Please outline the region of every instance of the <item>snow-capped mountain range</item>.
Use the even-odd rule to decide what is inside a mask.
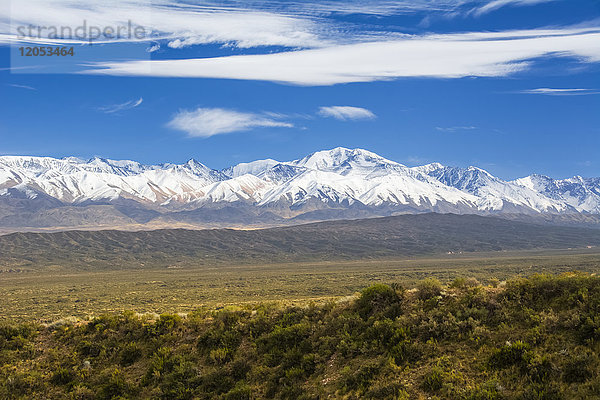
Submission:
[[[504,181],[477,167],[460,168],[444,166],[436,163],[417,167],[408,167],[365,150],[338,148],[317,152],[298,160],[283,162],[270,159],[240,164],[220,171],[211,169],[193,159],[184,164],[145,165],[132,161],[117,161],[98,158],[91,159],[8,156],[0,157],[0,226],[60,226],[59,215],[71,225],[119,225],[123,223],[144,223],[159,220],[166,224],[170,221],[200,222],[209,220],[218,225],[219,220],[234,221],[237,214],[240,224],[254,224],[253,220],[276,224],[294,218],[309,220],[384,215],[412,212],[444,212],[490,214],[600,214],[600,178],[573,178],[558,180],[539,175],[533,175],[513,181]],[[85,224],[68,216],[84,214]]]

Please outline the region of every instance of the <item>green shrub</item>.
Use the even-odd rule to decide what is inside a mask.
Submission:
[[[397,382],[378,382],[369,388],[369,390],[365,393],[364,398],[368,399],[377,400],[408,400],[409,396],[404,387],[401,383]]]
[[[525,388],[519,397],[519,399],[526,400],[560,400],[565,399],[565,396],[561,393],[560,389],[555,382],[539,384],[541,383],[534,383]]]
[[[130,390],[130,386],[123,371],[117,368],[112,371],[103,377],[100,385],[98,394],[100,399],[112,400],[117,397],[127,395]]]
[[[598,364],[597,359],[591,351],[586,349],[577,349],[576,353],[568,359],[563,368],[563,380],[568,383],[581,383],[585,382],[593,377]]]
[[[84,386],[78,385],[75,385],[70,393],[70,396],[71,400],[94,400],[96,397],[95,393],[89,388]]]
[[[77,351],[80,352],[83,356],[90,357],[98,357],[104,350],[104,346],[100,343],[93,341],[82,339],[77,345]]]
[[[442,285],[440,281],[434,278],[428,278],[421,281],[417,284],[417,296],[422,300],[427,300],[440,295],[442,290]]]
[[[242,382],[235,386],[235,387],[225,394],[224,399],[227,400],[249,400],[253,399],[253,393],[251,387]]]
[[[590,315],[588,316],[583,316],[582,321],[579,328],[579,335],[582,342],[590,340],[600,340],[600,315]]]
[[[597,277],[591,278],[587,275],[576,273],[569,273],[557,277],[547,274],[539,274],[526,278],[515,279],[508,282],[504,296],[512,302],[518,303],[538,311],[544,309],[551,307],[558,309],[564,309],[576,306],[587,299],[589,291],[597,293],[600,285],[600,281]]]
[[[371,361],[353,370],[349,367],[345,367],[342,371],[343,382],[343,386],[346,391],[360,390],[364,390],[368,388],[371,382],[376,376],[381,368],[381,364],[375,361]]]
[[[377,341],[380,346],[387,349],[391,348],[409,337],[408,330],[403,327],[398,327],[390,318],[384,318],[384,319],[375,321],[371,327],[366,330],[365,335],[366,339]]]
[[[133,343],[128,343],[121,349],[119,357],[120,358],[119,363],[123,366],[128,366],[134,363],[139,360],[142,356],[143,352],[141,346],[135,342],[131,342]]]
[[[480,282],[477,279],[473,278],[456,278],[450,285],[449,287],[452,288],[461,290],[465,290],[481,286]]]
[[[68,368],[59,368],[55,371],[54,371],[50,379],[51,382],[56,385],[66,385],[70,383],[74,380],[75,376],[74,371]]]
[[[492,382],[487,382],[479,386],[473,390],[466,396],[466,400],[500,400],[505,398],[499,391],[498,389],[500,385],[497,381],[490,381]]]
[[[557,370],[553,364],[547,356],[534,356],[529,362],[527,369],[527,373],[532,381],[539,383],[549,382],[557,374]]]
[[[171,332],[179,326],[181,325],[182,319],[179,315],[173,314],[161,314],[159,320],[156,322],[154,327],[156,334],[163,335]]]
[[[280,354],[291,348],[299,346],[308,338],[310,331],[310,325],[307,323],[300,323],[287,327],[276,326],[272,332],[259,338],[257,342],[259,350],[263,353],[268,353],[274,351],[275,353]]]
[[[198,337],[197,348],[205,354],[213,350],[221,348],[226,348],[232,350],[236,349],[240,345],[242,338],[242,334],[234,328],[228,329],[222,326],[207,329]]]
[[[362,318],[366,318],[375,313],[381,312],[383,311],[392,305],[399,303],[400,299],[396,291],[389,286],[382,284],[377,284],[363,290],[360,296],[356,302],[356,307],[359,314]]]
[[[13,350],[18,350],[24,348],[36,334],[37,330],[32,325],[26,324],[16,326],[0,323],[0,350],[6,349]]]
[[[395,365],[400,366],[404,365],[408,363],[414,363],[420,360],[423,356],[423,352],[422,345],[412,342],[408,340],[405,340],[391,348],[389,351],[389,355],[390,355]]]
[[[443,388],[444,382],[444,372],[442,368],[438,366],[434,366],[434,367],[424,375],[422,385],[423,389],[429,392],[437,392]]]
[[[218,348],[210,351],[209,358],[212,363],[217,365],[221,365],[227,362],[232,359],[232,354],[230,350],[226,348],[222,347],[223,348]]]
[[[163,394],[163,399],[174,400],[186,400],[194,398],[195,389],[202,384],[202,379],[195,364],[178,357],[171,360],[168,369],[164,369],[161,378],[160,387]]]
[[[490,365],[492,368],[501,369],[514,365],[519,365],[521,366],[526,365],[531,357],[531,354],[529,350],[530,346],[526,343],[517,340],[515,343],[507,344],[499,349],[496,349],[492,354],[489,360]]]

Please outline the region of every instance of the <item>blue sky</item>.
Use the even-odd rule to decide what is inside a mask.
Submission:
[[[410,166],[434,162],[458,166],[477,165],[507,180],[536,172],[560,178],[576,175],[600,177],[600,2],[592,0],[486,0],[278,2],[197,2],[114,0],[82,10],[65,1],[26,0],[0,10],[0,154],[95,157],[131,159],[147,163],[183,162],[192,157],[215,169],[260,158],[295,159],[317,150],[340,146],[364,148]],[[142,40],[121,39],[91,46],[74,43],[76,58],[19,58],[18,49],[36,42],[16,35],[17,26],[79,26],[81,19],[100,27],[120,25],[128,18],[154,32]],[[73,45],[64,38],[44,38],[55,45]]]

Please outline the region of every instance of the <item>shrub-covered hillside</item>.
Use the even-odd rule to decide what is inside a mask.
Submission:
[[[317,306],[283,308],[273,305],[261,305],[196,312],[186,315],[137,316],[132,313],[104,316],[88,321],[41,326],[31,325],[0,326],[0,399],[253,399],[272,398],[295,399],[585,399],[600,398],[600,278],[578,274],[557,277],[541,276],[513,280],[497,288],[480,286],[475,280],[456,279],[449,287],[442,287],[436,280],[424,280],[416,289],[406,290],[399,285],[386,286],[380,284],[364,289],[358,298]]]

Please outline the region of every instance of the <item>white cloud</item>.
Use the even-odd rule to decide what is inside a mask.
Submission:
[[[324,36],[336,37],[327,33],[331,28],[328,24],[313,17],[266,10],[257,7],[251,8],[240,3],[229,6],[204,1],[196,5],[175,0],[110,0],[99,2],[87,2],[84,7],[71,0],[27,0],[11,2],[10,7],[0,7],[0,42],[23,41],[31,42],[20,33],[24,32],[29,36],[28,26],[33,25],[33,35],[37,37],[40,32],[44,40],[39,43],[69,43],[86,42],[90,38],[66,40],[58,39],[49,27],[69,27],[73,30],[86,22],[87,30],[91,27],[100,27],[102,32],[104,27],[127,27],[130,21],[135,26],[143,26],[149,35],[142,39],[130,35],[124,29],[120,38],[109,39],[102,36],[93,41],[97,43],[133,41],[149,41],[166,40],[170,48],[179,48],[196,44],[209,44],[214,43],[234,45],[243,48],[261,46],[318,47],[333,43]],[[43,27],[42,31],[37,32],[37,27]]]
[[[275,119],[275,115],[248,113],[219,108],[199,108],[192,111],[185,110],[178,112],[168,124],[171,128],[186,132],[190,137],[201,137],[205,138],[215,135],[247,130],[260,127],[281,127],[292,128],[293,124]]]
[[[557,0],[494,0],[488,2],[482,6],[476,8],[472,10],[472,13],[477,16],[480,16],[506,6],[525,6],[532,5],[554,1]]]
[[[310,14],[320,15],[332,13],[339,14],[359,14],[385,16],[403,14],[412,14],[425,11],[434,12],[449,12],[469,1],[459,0],[346,0],[330,0],[328,1],[262,1],[261,6],[267,9],[273,9],[281,11],[282,7],[287,11],[295,14],[312,15]],[[248,4],[248,0],[237,0],[236,4]]]
[[[451,133],[459,131],[465,131],[474,130],[478,128],[474,126],[455,126],[453,127],[436,127],[436,130],[444,132],[449,132]]]
[[[384,16],[421,13],[430,16],[458,16],[470,9],[473,15],[480,15],[507,5],[522,6],[553,0],[366,0],[292,1],[256,1],[238,0],[218,1],[198,0],[192,3],[180,0],[108,0],[100,2],[86,2],[85,7],[72,0],[15,0],[6,7],[0,7],[0,42],[31,41],[19,36],[17,27],[70,27],[74,29],[85,21],[88,27],[110,27],[127,26],[128,22],[145,27],[152,34],[141,40],[151,42],[164,40],[170,48],[179,48],[199,44],[222,44],[246,48],[261,46],[281,46],[293,48],[318,48],[342,44],[360,43],[376,34],[381,40],[398,33],[371,32],[372,26],[366,26],[359,23],[342,23],[330,16],[342,14],[363,14]],[[67,40],[48,38],[50,31],[45,29],[42,35],[46,40],[39,43],[69,44],[87,40]],[[112,39],[101,38],[94,41],[100,43],[115,41],[138,41],[130,38]]]
[[[320,107],[319,111],[319,115],[326,117],[331,117],[335,118],[339,120],[351,120],[368,119],[372,119],[377,118],[375,114],[369,110],[364,108],[348,106],[328,106],[324,107]]]
[[[155,43],[146,50],[148,53],[152,53],[156,51],[160,50],[160,45],[159,43]]]
[[[591,89],[577,88],[538,88],[536,89],[523,90],[516,93],[525,94],[532,94],[549,95],[560,96],[587,95],[600,94],[600,91],[595,90]]]
[[[98,107],[98,110],[105,113],[110,114],[132,109],[137,107],[142,104],[144,98],[140,97],[139,99],[135,100],[131,100],[123,103],[104,106],[102,107]]]
[[[12,87],[19,88],[36,91],[37,89],[33,87],[27,85],[15,84],[7,84],[7,85]]]
[[[409,14],[420,12],[436,13],[453,17],[463,14],[464,9],[470,9],[470,13],[478,15],[494,11],[505,6],[529,6],[537,4],[550,2],[559,0],[406,0],[404,1],[367,1],[360,5],[355,1],[348,1],[346,7],[350,10],[355,7],[357,13],[373,14],[378,15]],[[327,4],[335,3],[339,5],[339,1],[324,3]]]
[[[147,76],[259,80],[304,85],[330,85],[342,83],[363,82],[409,77],[457,78],[470,76],[489,77],[505,76],[531,68],[531,60],[542,57],[574,57],[585,63],[600,62],[600,29],[596,28],[581,29],[526,30],[516,31],[416,36],[402,39],[335,46],[326,48],[284,52],[270,54],[175,60],[155,60],[97,63],[84,73],[124,76]]]

